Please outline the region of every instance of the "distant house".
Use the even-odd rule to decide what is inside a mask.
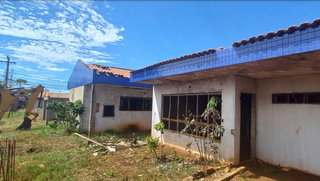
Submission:
[[[121,68],[104,66],[95,64],[86,64],[80,59],[76,64],[74,69],[68,82],[68,88],[70,91],[70,101],[74,102],[79,99],[83,102],[86,108],[85,112],[81,117],[81,130],[84,132],[88,132],[91,134],[108,130],[126,130],[130,129],[135,130],[147,130],[151,129],[152,90],[152,85],[133,83],[130,82],[130,74],[131,70]]]
[[[49,103],[53,101],[57,101],[64,102],[68,101],[70,97],[70,94],[58,93],[49,93],[48,95],[47,93],[43,99],[43,103],[42,111],[43,109],[42,119],[45,120],[48,125],[48,121],[50,121],[56,119],[55,112],[51,110],[47,110],[46,108],[48,104]]]
[[[49,121],[55,119],[55,114],[54,112],[50,110],[46,110],[46,107],[48,103],[54,100],[65,102],[68,100],[69,100],[70,95],[69,94],[57,93],[51,93],[50,90],[45,90],[41,93],[43,94],[39,94],[38,98],[34,106],[33,111],[34,112],[38,113],[38,119]]]
[[[224,159],[238,165],[241,161],[258,158],[273,164],[305,170],[320,175],[320,146],[317,142],[320,136],[320,28],[320,18],[311,23],[304,23],[299,26],[292,26],[287,29],[278,31],[236,42],[229,48],[212,49],[161,62],[136,71],[131,72],[131,82],[153,84],[153,102],[152,125],[162,122],[166,125],[164,135],[164,142],[185,148],[188,137],[177,134],[184,128],[183,115],[186,115],[189,109],[199,120],[210,97],[217,96],[222,98],[221,108],[222,118],[220,123],[225,129],[224,136],[216,142],[219,146]],[[159,132],[152,130],[152,136],[159,136]]]

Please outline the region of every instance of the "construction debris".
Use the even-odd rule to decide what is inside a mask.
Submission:
[[[106,146],[93,140],[81,135],[77,133],[73,133],[76,135],[93,143],[99,146],[100,146],[106,150],[109,150],[111,152],[115,152],[116,149],[111,147],[112,146]]]
[[[115,147],[107,146],[106,146],[109,151],[111,152],[115,152],[116,151]]]
[[[224,181],[229,180],[234,176],[240,172],[246,170],[246,168],[242,166],[238,168],[233,171],[230,172],[217,179],[214,179],[214,181]]]
[[[289,171],[291,169],[289,168],[285,168],[285,167],[281,169],[284,171]]]
[[[135,147],[147,145],[148,144],[142,141],[136,140],[134,144],[132,141],[124,142],[126,141],[121,141],[118,143],[117,144],[117,145],[127,147]]]

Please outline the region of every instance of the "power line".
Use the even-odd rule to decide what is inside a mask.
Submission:
[[[50,81],[54,81],[64,83],[68,83],[66,81],[57,79],[52,79],[44,77],[38,76],[27,74],[22,73],[18,72],[15,72],[15,74],[23,75],[26,76],[36,78]],[[6,72],[5,71],[5,70],[0,69],[0,71]]]
[[[11,57],[7,56],[7,61],[3,61],[1,60],[0,62],[3,63],[7,63],[6,75],[5,80],[5,86],[7,87],[8,86],[9,72],[9,68],[10,64],[16,64],[16,62],[10,62],[10,58]]]
[[[67,85],[62,85],[54,84],[46,83],[40,82],[42,83],[31,81],[26,82],[28,83],[35,84],[39,84],[48,85],[55,86],[60,87],[58,86],[63,87],[67,87]]]
[[[37,76],[33,75],[27,74],[16,72],[16,74],[27,76],[41,79],[47,80],[58,81],[56,82],[67,83],[63,80],[55,79],[52,79],[44,77]]]
[[[46,85],[42,85],[46,88],[52,89],[65,90],[69,90],[65,87],[61,87]],[[25,84],[28,85],[33,85],[31,84]]]

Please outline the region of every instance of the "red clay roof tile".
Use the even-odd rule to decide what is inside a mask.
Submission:
[[[96,64],[86,64],[88,68],[92,70],[96,70],[100,72],[100,73],[104,73],[105,75],[110,76],[121,77],[130,78],[130,72],[133,70],[127,69],[114,67],[104,66]]]

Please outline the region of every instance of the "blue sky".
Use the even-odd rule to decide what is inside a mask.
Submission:
[[[6,56],[10,56],[17,64],[9,66],[14,70],[13,79],[25,79],[32,85],[44,84],[51,92],[68,92],[66,86],[69,78],[77,60],[81,59],[90,64],[98,64],[133,69],[139,69],[155,63],[188,54],[213,48],[230,47],[233,42],[274,31],[287,28],[292,25],[299,25],[304,22],[311,22],[315,19],[320,18],[320,3],[316,1],[232,1],[59,1],[33,1],[29,2],[11,1],[1,1],[0,6],[0,60],[6,60]],[[0,63],[0,74],[4,74],[6,67],[5,63]]]

